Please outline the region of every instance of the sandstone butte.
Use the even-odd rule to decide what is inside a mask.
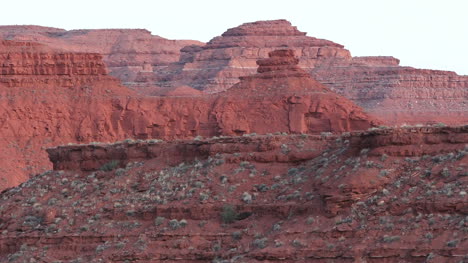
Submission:
[[[0,112],[2,127],[0,131],[2,188],[9,187],[0,194],[0,261],[17,262],[249,262],[269,261],[290,262],[463,262],[468,260],[468,240],[467,163],[468,126],[420,125],[402,128],[374,127],[382,121],[371,116],[350,100],[333,92],[333,85],[319,83],[317,75],[303,62],[303,53],[295,47],[274,47],[255,59],[254,69],[239,76],[239,83],[213,94],[209,90],[181,81],[190,78],[181,73],[177,80],[168,74],[162,86],[157,76],[163,71],[144,61],[136,80],[144,75],[149,78],[140,86],[133,84],[128,86],[159,96],[142,96],[107,74],[106,61],[110,55],[68,49],[66,45],[44,44],[45,40],[69,33],[38,33],[35,38],[41,43],[31,42],[30,31],[44,28],[26,27],[23,33],[15,26],[9,39],[24,37],[23,41],[0,41]],[[222,44],[224,37],[239,38],[241,42],[254,43],[247,36],[293,34],[300,40],[306,35],[280,20],[247,24],[230,30],[218,39]],[[184,47],[179,59],[205,51],[213,40],[205,46]],[[317,45],[344,51],[337,43],[305,37]],[[165,72],[185,64],[166,62]],[[329,57],[330,70],[338,62]],[[83,31],[83,39],[93,32]]]
[[[76,53],[57,50],[38,43],[6,41],[1,42],[0,57],[3,61],[0,78],[2,128],[0,139],[5,147],[0,160],[3,175],[0,184],[1,188],[15,186],[27,179],[27,175],[45,171],[51,168],[44,148],[62,144],[98,141],[110,142],[127,138],[179,139],[200,136],[209,137],[223,135],[236,135],[277,132],[300,133],[339,132],[354,130],[364,130],[380,123],[348,100],[330,91],[296,66],[297,60],[291,51],[279,51],[277,56],[261,61],[259,70],[268,69],[270,60],[272,67],[278,61],[285,64],[271,72],[263,72],[248,78],[230,91],[216,95],[206,95],[189,87],[181,87],[162,92],[160,97],[138,96],[131,90],[119,84],[118,80],[107,75],[107,71],[101,55],[90,53]],[[255,83],[268,86],[278,92],[250,90]],[[238,97],[236,90],[243,87],[242,95]]]
[[[164,68],[155,69],[153,74],[146,72],[140,73],[136,80],[142,83],[149,83],[159,86],[175,86],[186,85],[211,93],[228,89],[239,81],[239,77],[252,74],[256,69],[256,61],[266,57],[270,51],[285,47],[294,50],[299,59],[299,66],[307,71],[317,80],[339,94],[344,96],[392,125],[407,123],[411,124],[432,123],[462,124],[468,122],[468,104],[468,76],[459,76],[453,72],[412,68],[399,66],[399,60],[392,57],[352,57],[350,52],[341,45],[330,41],[307,36],[285,20],[251,22],[228,30],[220,36],[214,38],[203,46],[189,46],[182,49],[180,61]]]
[[[229,30],[205,44],[200,42],[187,40],[168,40],[158,36],[154,36],[147,30],[135,29],[67,30],[35,26],[0,26],[0,38],[14,40],[39,42],[50,46],[76,52],[89,52],[102,54],[111,74],[121,79],[124,85],[146,95],[156,95],[167,93],[167,89],[186,86],[209,93],[224,91],[239,81],[239,77],[251,75],[256,72],[256,60],[268,58],[268,53],[274,50],[287,48],[294,50],[299,59],[299,66],[307,71],[317,80],[335,92],[346,97],[391,125],[402,124],[433,124],[441,122],[448,124],[467,124],[468,77],[447,71],[421,69],[399,66],[399,60],[393,57],[380,56],[374,57],[352,57],[350,52],[341,45],[333,42],[308,36],[285,20],[249,22]]]

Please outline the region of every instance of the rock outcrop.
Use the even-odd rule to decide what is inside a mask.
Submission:
[[[140,97],[131,90],[120,85],[116,79],[107,75],[101,55],[89,53],[73,53],[57,50],[38,44],[27,42],[3,41],[1,45],[0,104],[1,121],[0,139],[5,147],[0,160],[4,175],[0,184],[0,188],[14,186],[26,180],[27,175],[50,169],[50,165],[42,148],[61,144],[99,141],[110,142],[127,138],[137,138],[178,139],[199,136],[240,135],[252,133],[262,134],[275,132],[304,133],[336,132],[366,129],[378,123],[349,101],[329,91],[296,66],[297,62],[290,51],[277,51],[271,59],[260,61],[259,75],[245,78],[240,85],[227,92],[217,95],[206,95],[189,87],[165,90],[159,89],[161,97]],[[251,85],[256,83],[267,86],[271,89],[261,92]],[[270,72],[264,72],[268,67]]]
[[[117,77],[126,85],[134,88],[138,90],[138,86],[134,85],[135,78],[141,72],[146,73],[153,70],[167,67],[168,64],[179,61],[180,55],[180,49],[188,45],[204,45],[201,42],[189,40],[169,40],[158,36],[152,35],[149,31],[142,29],[109,29],[87,30],[73,30],[67,31],[62,29],[36,26],[0,26],[0,39],[38,42],[46,45],[52,48],[65,50],[71,52],[98,53],[102,55],[109,71],[110,75]]]
[[[336,94],[315,80],[305,71],[298,67],[298,60],[294,55],[294,51],[287,49],[269,52],[269,58],[258,61],[258,74],[242,77],[240,82],[225,92],[219,93],[220,97],[217,101],[214,111],[220,112],[224,109],[231,109],[221,114],[224,134],[235,135],[241,135],[247,133],[256,132],[264,134],[272,130],[291,133],[332,132],[340,132],[354,130],[365,130],[379,123],[352,102]],[[227,123],[226,120],[238,120],[235,122]]]
[[[164,142],[155,140],[143,141],[126,141],[113,144],[74,145],[48,149],[56,170],[33,177],[19,187],[5,191],[0,196],[0,260],[14,262],[35,260],[50,261],[121,261],[210,262],[214,261],[341,262],[365,261],[370,262],[458,262],[466,260],[468,240],[465,234],[467,209],[466,195],[468,127],[425,127],[396,129],[377,129],[369,132],[327,136],[313,135],[270,135],[214,138],[206,140]],[[393,145],[416,149],[425,144],[431,147],[426,151],[392,151]]]
[[[268,53],[277,49],[291,48],[299,58],[299,66],[309,73],[318,81],[384,120],[390,125],[429,123],[467,124],[468,77],[445,71],[419,69],[399,66],[399,60],[392,57],[354,57],[341,45],[330,41],[307,36],[285,20],[273,20],[248,23],[230,29],[220,36],[214,38],[205,45],[197,41],[169,40],[156,36],[145,30],[75,30],[67,31],[60,29],[31,26],[0,26],[0,38],[34,41],[75,52],[89,52],[102,54],[111,74],[121,79],[126,86],[146,95],[158,95],[162,93],[169,93],[173,89],[186,86],[209,93],[221,92],[239,82],[239,78],[256,73],[256,60],[268,58]]]
[[[156,70],[153,78],[148,75],[137,77],[137,81],[144,83],[153,83],[158,86],[175,86],[186,85],[208,92],[219,92],[227,89],[238,82],[239,77],[250,75],[257,69],[255,64],[258,59],[266,58],[268,53],[273,50],[286,47],[295,51],[299,59],[299,66],[307,71],[317,80],[339,94],[350,99],[366,110],[384,119],[388,124],[419,123],[435,123],[440,122],[460,124],[467,123],[468,76],[457,76],[454,72],[418,69],[399,66],[399,60],[392,57],[353,57],[343,46],[330,41],[313,38],[298,30],[285,20],[251,22],[228,30],[222,36],[214,38],[203,47],[189,47],[182,49],[181,61],[161,70]]]
[[[219,92],[227,89],[239,82],[240,77],[253,74],[256,70],[256,61],[268,57],[268,53],[274,50],[287,48],[294,50],[300,59],[300,67],[305,69],[312,68],[321,60],[317,59],[335,57],[339,59],[351,58],[351,54],[340,45],[330,41],[309,37],[285,20],[277,20],[273,21],[262,21],[244,24],[238,27],[227,30],[222,36],[214,38],[204,46],[190,46],[182,49],[181,61],[156,73],[153,80],[160,86],[166,85],[175,86],[184,84],[209,93]],[[149,81],[148,76],[140,81]]]
[[[109,139],[116,135],[107,133],[108,127],[104,125],[104,120],[110,117],[101,109],[111,106],[111,98],[126,97],[135,93],[120,85],[118,80],[106,74],[107,70],[100,54],[86,53],[76,53],[65,51],[55,50],[40,44],[28,42],[0,41],[0,144],[2,148],[0,155],[1,172],[0,189],[17,185],[27,179],[28,175],[50,169],[47,158],[43,153],[45,147],[79,141],[90,141],[100,134]],[[109,106],[102,106],[100,102],[106,102]]]

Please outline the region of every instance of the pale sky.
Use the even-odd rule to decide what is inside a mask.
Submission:
[[[213,0],[133,0],[129,1],[113,0],[81,0],[77,1],[55,0],[2,0],[1,5],[0,25],[28,24],[73,29],[118,28],[146,28],[156,35],[171,39],[193,39],[205,42],[231,28],[246,22],[275,19],[286,19],[310,36],[327,39],[342,44],[355,56],[385,55],[399,58],[402,65],[423,68],[449,70],[468,75],[468,0],[238,0],[231,1]]]

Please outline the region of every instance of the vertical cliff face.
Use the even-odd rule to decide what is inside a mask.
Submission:
[[[72,53],[29,42],[2,41],[1,46],[0,97],[1,126],[0,137],[5,148],[1,159],[4,175],[0,188],[15,185],[25,180],[27,174],[36,173],[51,168],[42,148],[61,144],[97,141],[113,141],[128,138],[139,138],[178,139],[198,136],[241,135],[251,133],[267,133],[276,132],[299,133],[335,132],[370,128],[375,120],[349,101],[335,94],[314,80],[297,66],[297,60],[291,50],[274,52],[270,59],[259,61],[259,74],[244,79],[239,86],[231,91],[217,95],[205,95],[189,87],[165,90],[162,97],[140,97],[108,75],[101,55],[89,53]],[[259,90],[260,86],[271,89]]]
[[[119,85],[119,81],[107,75],[107,70],[100,54],[92,53],[75,53],[53,49],[40,44],[30,42],[0,41],[0,139],[3,149],[0,154],[1,171],[0,188],[17,185],[26,180],[28,175],[49,169],[51,168],[43,151],[45,147],[72,142],[79,140],[89,141],[104,133],[106,138],[112,138],[112,133],[108,134],[103,131],[110,129],[103,124],[106,112],[99,110],[101,100],[111,102],[111,98],[131,95],[133,92]]]
[[[141,29],[110,29],[88,30],[75,30],[67,31],[62,29],[34,26],[0,26],[0,38],[9,40],[28,41],[38,42],[56,49],[62,49],[71,52],[100,53],[109,70],[110,75],[117,77],[129,86],[134,86],[134,82],[136,75],[140,72],[147,72],[149,68],[159,69],[166,67],[169,63],[178,62],[180,55],[180,49],[187,45],[202,45],[202,42],[187,40],[169,40],[158,36],[152,35],[149,31]]]

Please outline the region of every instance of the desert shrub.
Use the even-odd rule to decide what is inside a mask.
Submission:
[[[393,241],[398,241],[400,240],[400,236],[389,236],[385,235],[383,238],[383,242],[388,243],[395,242]]]
[[[165,220],[165,219],[164,217],[158,216],[154,221],[154,225],[159,226],[163,224]]]
[[[237,214],[238,214],[235,208],[231,205],[224,205],[221,214],[221,218],[223,222],[229,224],[229,223],[233,223],[237,218]]]
[[[250,204],[252,201],[252,195],[247,192],[244,192],[241,197],[241,200],[248,204]]]
[[[445,244],[449,247],[456,247],[458,243],[458,241],[457,240],[453,240],[448,242]]]
[[[258,238],[253,241],[253,246],[254,246],[261,249],[265,248],[267,246],[266,243],[269,240],[266,238]]]
[[[295,239],[292,241],[292,245],[297,248],[305,247],[304,246],[304,244],[299,240]]]
[[[102,171],[111,171],[115,169],[119,166],[119,161],[117,160],[113,160],[101,166],[100,169]]]
[[[184,227],[188,225],[186,224],[188,223],[185,219],[181,219],[179,222],[180,227]]]
[[[272,230],[275,231],[280,231],[281,229],[281,224],[279,223],[277,223],[273,225]]]
[[[179,228],[180,226],[180,225],[177,219],[173,219],[168,222],[170,223],[168,223],[170,228],[174,230]]]
[[[34,216],[28,215],[30,216],[26,216],[24,220],[23,225],[34,226],[35,226],[39,225],[43,223],[44,219],[42,216]]]
[[[441,172],[441,175],[444,177],[450,177],[451,175],[451,174],[448,168],[446,167],[444,167]]]
[[[232,233],[232,238],[235,240],[240,240],[242,237],[242,233],[240,231],[236,231]]]

